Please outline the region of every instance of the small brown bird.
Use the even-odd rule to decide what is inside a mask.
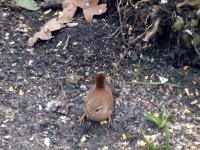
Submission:
[[[80,123],[83,123],[85,119],[86,118],[87,118],[94,121],[103,121],[108,119],[110,126],[112,123],[111,116],[113,109],[113,97],[111,89],[107,83],[106,82],[106,73],[99,73],[94,76],[95,80],[96,83],[92,86],[86,98],[86,100],[84,103],[84,113],[81,117],[80,119]]]

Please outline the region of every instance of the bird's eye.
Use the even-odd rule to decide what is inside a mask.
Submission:
[[[96,112],[99,112],[103,107],[104,106],[99,106],[96,110]]]

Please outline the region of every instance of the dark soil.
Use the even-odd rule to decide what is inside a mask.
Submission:
[[[171,149],[200,149],[200,135],[199,131],[200,115],[200,71],[198,67],[189,66],[189,70],[184,70],[183,66],[189,63],[185,61],[175,67],[178,58],[171,59],[168,54],[168,47],[158,47],[155,39],[152,47],[142,51],[139,46],[130,49],[126,57],[122,59],[117,68],[112,65],[121,59],[123,54],[127,49],[121,37],[109,37],[119,28],[119,23],[116,18],[109,13],[100,17],[95,17],[92,23],[86,23],[81,12],[77,14],[74,20],[78,25],[71,28],[66,28],[54,33],[54,38],[49,41],[40,41],[32,48],[28,48],[26,45],[28,38],[42,25],[54,15],[54,10],[41,21],[37,19],[43,14],[43,10],[33,12],[22,9],[15,9],[5,6],[1,6],[0,9],[0,78],[0,149],[23,150],[21,149],[33,150],[48,149],[48,145],[44,141],[50,140],[49,149],[86,149],[93,150],[119,149],[123,150],[128,149],[143,149],[138,143],[143,139],[140,133],[140,128],[144,129],[147,135],[156,137],[155,143],[164,144],[163,130],[159,129],[144,116],[144,112],[151,112],[160,114],[162,108],[166,108],[171,111],[173,118],[170,123]],[[83,100],[86,93],[92,83],[91,76],[100,71],[104,71],[109,73],[109,82],[113,89],[113,93],[115,101],[115,111],[112,116],[113,120],[113,127],[109,128],[106,124],[101,124],[88,120],[83,124],[79,125],[79,118],[83,113]],[[165,84],[159,85],[152,85],[134,84],[130,82],[133,80],[145,81],[145,79],[155,81],[159,81],[159,77],[163,77],[167,78],[169,83],[181,85],[177,87],[172,87]],[[32,27],[32,32],[24,33],[23,30],[25,26]],[[63,48],[69,35],[69,44],[65,50]],[[57,44],[62,41],[61,45]]]

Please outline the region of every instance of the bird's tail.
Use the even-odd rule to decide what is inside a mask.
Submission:
[[[104,88],[105,86],[105,81],[107,74],[105,73],[99,73],[97,74],[96,74],[94,78],[95,78],[96,84],[96,88]]]

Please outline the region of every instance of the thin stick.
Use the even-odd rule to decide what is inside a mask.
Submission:
[[[142,81],[132,81],[131,83],[137,84],[150,85],[166,85],[174,87],[178,87],[181,86],[176,84],[170,83],[166,83],[156,82]]]
[[[195,47],[193,43],[193,45],[194,49],[198,56],[199,56],[199,61],[200,59],[200,52],[196,46]]]
[[[131,40],[130,39],[129,44],[134,44],[145,35],[148,30],[153,26],[153,23],[148,27],[147,28],[143,33],[138,36],[136,36],[138,37],[133,40]]]
[[[146,42],[147,42],[157,33],[158,29],[161,19],[162,18],[157,18],[151,31],[147,32],[144,39],[142,39]]]
[[[124,51],[122,56],[119,61],[118,60],[115,64],[114,62],[113,65],[116,69],[117,68],[122,60],[124,60],[124,59],[127,55],[129,51],[129,48],[126,48],[128,49],[124,49],[126,50]]]
[[[126,41],[123,33],[123,26],[121,14],[120,6],[122,2],[121,1],[121,0],[118,2],[118,0],[117,1],[117,9],[119,17],[120,25],[120,31],[125,45],[129,47],[129,45]]]
[[[65,49],[67,48],[69,44],[69,40],[71,36],[69,34],[66,41],[66,42],[63,48],[63,50],[67,50]]]

